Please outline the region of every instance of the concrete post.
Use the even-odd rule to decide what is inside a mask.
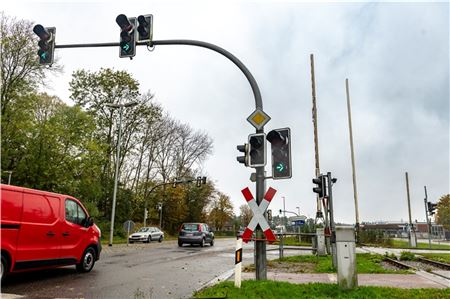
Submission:
[[[316,234],[317,238],[316,239],[317,251],[317,255],[320,256],[325,256],[327,255],[326,251],[325,242],[324,228],[317,228],[316,230]]]
[[[336,226],[336,239],[337,261],[337,272],[338,284],[341,288],[346,289],[350,289],[354,288],[358,286],[356,266],[356,255],[355,236],[355,232],[354,227],[350,226]]]

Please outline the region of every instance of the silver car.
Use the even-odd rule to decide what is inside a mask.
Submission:
[[[144,242],[149,243],[152,241],[156,241],[156,240],[161,243],[164,238],[164,234],[159,228],[155,227],[143,227],[138,231],[134,233],[129,236],[129,243],[140,242]]]

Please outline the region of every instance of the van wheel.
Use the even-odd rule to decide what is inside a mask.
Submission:
[[[90,272],[94,266],[95,262],[95,258],[96,256],[95,251],[92,247],[88,247],[83,254],[81,260],[79,264],[76,264],[76,269],[80,272],[84,273],[86,272]]]
[[[146,243],[150,243],[152,241],[152,237],[149,235],[147,239]]]
[[[2,254],[1,259],[1,267],[0,272],[1,278],[1,282],[3,282],[4,276],[7,274],[8,270],[8,262],[6,258]]]
[[[178,242],[178,246],[181,247],[183,246],[183,243],[179,241]]]
[[[205,245],[205,239],[203,238],[200,244],[201,247],[204,247]]]
[[[163,236],[159,236],[161,237],[158,239],[158,243],[159,241],[161,243],[163,240]]]
[[[212,239],[210,243],[210,246],[214,246],[214,239]]]

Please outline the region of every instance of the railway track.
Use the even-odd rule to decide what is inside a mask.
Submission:
[[[429,270],[425,271],[401,261],[400,261],[386,257],[383,260],[399,268],[403,269],[412,270],[417,273],[421,275],[430,279],[434,276],[439,277],[441,281],[449,287],[450,287],[450,278],[447,276],[432,270],[430,272]],[[432,260],[420,257],[416,257],[415,262],[431,265],[437,268],[445,270],[450,270],[450,265],[445,263],[439,262]]]

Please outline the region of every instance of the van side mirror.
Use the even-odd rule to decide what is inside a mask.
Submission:
[[[87,228],[88,227],[93,226],[94,224],[94,219],[92,217],[88,217],[85,224]]]

